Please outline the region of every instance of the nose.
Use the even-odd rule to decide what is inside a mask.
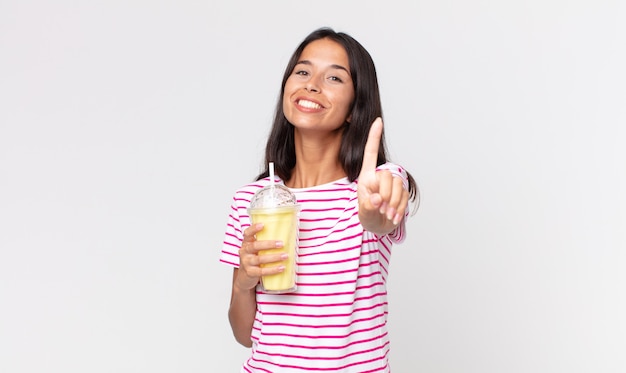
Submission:
[[[318,78],[314,76],[310,76],[312,77],[306,82],[305,89],[310,92],[320,93],[320,88],[318,80]]]

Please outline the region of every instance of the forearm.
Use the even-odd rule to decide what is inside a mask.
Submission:
[[[251,347],[252,343],[251,338],[251,333],[256,313],[256,295],[255,288],[249,289],[239,289],[236,284],[237,269],[235,269],[234,273],[231,297],[231,301],[228,313],[231,328],[236,340],[245,347]]]

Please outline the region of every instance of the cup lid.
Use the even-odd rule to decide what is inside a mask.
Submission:
[[[281,184],[272,184],[274,185],[269,185],[257,191],[251,199],[250,208],[266,208],[297,205],[297,201],[295,196],[288,188]]]

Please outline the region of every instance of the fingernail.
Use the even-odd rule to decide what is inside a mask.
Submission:
[[[276,240],[275,245],[277,248],[281,247],[285,246],[284,245],[283,241],[277,241]]]
[[[281,259],[284,260],[288,259],[289,255],[285,253],[284,252],[281,256]]]
[[[387,218],[388,220],[392,220],[396,214],[396,212],[394,208],[389,208],[387,211]]]
[[[277,267],[279,272],[283,272],[285,269],[285,267],[284,266],[280,266],[278,267]]]
[[[398,225],[402,218],[400,215],[401,214],[396,214],[393,220],[393,224],[396,225]]]
[[[385,214],[385,213],[387,209],[387,203],[385,202],[383,202],[380,207],[379,210],[380,214]]]

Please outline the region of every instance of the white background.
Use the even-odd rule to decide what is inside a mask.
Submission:
[[[284,66],[295,47],[311,30],[324,25],[350,33],[370,51],[378,67],[391,158],[411,170],[422,190],[422,209],[408,221],[409,239],[395,250],[389,279],[393,372],[569,372],[626,372],[626,69],[626,3],[620,0],[440,1],[326,1],[304,2],[252,1],[69,1],[0,0],[0,373],[42,372],[236,372],[249,351],[236,344],[227,322],[231,269],[217,262],[231,194],[258,173]]]

